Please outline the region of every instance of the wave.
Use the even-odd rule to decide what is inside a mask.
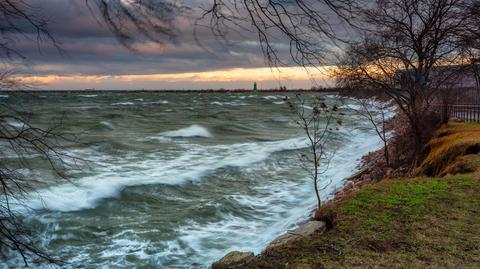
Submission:
[[[111,104],[113,105],[134,105],[134,103],[132,102],[118,102],[116,103]]]
[[[16,128],[14,129],[19,129],[28,128],[29,126],[25,123],[21,121],[17,120],[11,120],[7,121],[7,123],[9,126]]]
[[[223,105],[236,106],[242,106],[247,105],[246,103],[230,102],[223,102],[213,101],[215,102],[211,102],[210,104],[214,105],[225,106]]]
[[[114,128],[113,124],[107,121],[101,121],[100,120],[99,125],[101,128],[102,129],[113,130]]]
[[[250,95],[246,96],[247,95],[241,95],[243,96],[238,96],[239,99],[251,98],[255,98],[258,96],[254,95]]]
[[[166,100],[161,100],[159,101],[154,101],[141,103],[144,104],[167,104],[170,102]]]
[[[105,167],[103,172],[97,175],[85,177],[73,183],[68,183],[37,191],[29,195],[25,201],[28,208],[35,209],[46,209],[65,212],[93,208],[102,199],[116,196],[122,189],[132,186],[158,184],[177,185],[192,181],[199,181],[206,175],[220,168],[233,167],[246,167],[265,160],[272,154],[278,152],[303,148],[307,147],[307,141],[302,138],[294,138],[285,140],[259,143],[244,143],[229,145],[204,146],[196,145],[178,157],[170,160],[158,160],[159,155],[152,159],[132,163],[126,160],[124,165],[137,168],[125,171],[121,165]]]
[[[91,95],[77,95],[81,97],[90,98],[96,97],[99,95],[93,94],[89,94]]]
[[[9,95],[0,95],[0,98],[9,98]]]
[[[186,128],[178,129],[180,130],[170,131],[164,132],[160,134],[163,137],[175,138],[178,137],[201,137],[210,138],[214,136],[204,127],[196,124],[195,124]]]

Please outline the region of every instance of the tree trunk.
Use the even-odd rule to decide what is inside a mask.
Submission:
[[[443,98],[442,111],[442,121],[443,123],[447,123],[449,119],[448,110],[448,99],[445,95]]]
[[[322,207],[321,206],[321,198],[319,192],[317,181],[318,181],[318,161],[316,148],[315,144],[312,148],[314,159],[314,164],[315,166],[313,178],[314,184],[314,188],[317,200],[318,208]]]
[[[384,140],[384,156],[387,167],[391,166],[390,165],[390,161],[387,142],[388,141]]]
[[[321,206],[321,200],[318,188],[317,181],[317,175],[315,175],[314,182],[314,187],[317,200],[317,207],[320,208]]]
[[[420,155],[423,145],[423,133],[421,129],[420,122],[417,115],[416,115],[412,117],[414,118],[411,122],[411,127],[413,132],[414,146],[413,159],[412,168],[416,167],[417,164],[420,157]]]

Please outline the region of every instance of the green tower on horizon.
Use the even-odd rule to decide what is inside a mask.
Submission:
[[[257,84],[258,83],[254,82],[253,87],[253,91],[256,92],[257,92]]]

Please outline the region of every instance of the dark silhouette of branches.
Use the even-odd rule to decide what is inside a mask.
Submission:
[[[71,155],[63,149],[66,144],[74,142],[75,138],[61,134],[61,129],[64,123],[60,120],[48,127],[39,127],[34,125],[28,114],[6,103],[0,103],[0,144],[2,148],[0,154],[3,160],[9,158],[15,161],[10,162],[0,161],[0,255],[0,259],[7,259],[12,257],[7,254],[12,251],[18,253],[22,258],[26,266],[30,264],[36,258],[58,265],[62,263],[47,252],[36,245],[33,239],[34,235],[24,226],[19,218],[19,210],[26,209],[22,202],[28,194],[33,191],[32,180],[22,169],[34,169],[31,162],[33,157],[39,157],[58,175],[67,180],[66,170],[78,168],[77,163],[82,160]],[[13,81],[8,81],[8,77],[3,76],[0,80],[0,85],[6,85],[10,90],[15,89],[16,85]]]
[[[475,1],[473,4],[466,7],[466,12],[468,15],[466,19],[469,26],[465,32],[462,36],[461,45],[464,50],[465,56],[469,61],[470,67],[475,79],[477,91],[480,92],[480,1]]]
[[[254,0],[214,0],[212,5],[204,10],[201,20],[208,20],[208,26],[214,35],[221,39],[227,39],[229,31],[240,30],[254,32],[258,37],[260,47],[267,61],[271,66],[290,65],[290,60],[296,65],[318,67],[319,64],[324,64],[327,49],[324,45],[327,41],[331,42],[341,40],[336,33],[332,20],[339,19],[348,20],[349,13],[355,4],[355,0],[304,0],[282,1]],[[288,48],[283,48],[280,43],[288,42]],[[286,52],[290,59],[281,54]]]
[[[123,45],[130,49],[134,49],[131,45],[134,41],[138,41],[144,39],[158,43],[171,42],[175,41],[176,30],[175,19],[189,9],[188,7],[181,5],[175,1],[160,0],[127,1],[119,0],[86,0],[86,3],[94,15],[100,12],[100,17]]]
[[[33,5],[29,1],[19,0],[0,0],[0,59],[10,59],[19,57],[23,59],[24,57],[21,52],[14,45],[18,38],[29,38],[33,33],[33,41],[39,45],[44,42],[50,42],[60,51],[61,51],[56,41],[48,29],[48,21],[44,18],[38,15]]]

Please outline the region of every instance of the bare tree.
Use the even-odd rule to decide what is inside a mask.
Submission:
[[[429,104],[432,97],[442,84],[442,79],[449,79],[447,74],[448,69],[444,69],[443,76],[437,76],[433,79],[435,71],[442,66],[456,64],[462,61],[461,48],[459,44],[462,35],[469,26],[466,19],[467,15],[464,7],[470,5],[472,1],[464,0],[434,0],[430,1],[416,0],[379,0],[373,5],[359,10],[358,25],[362,25],[362,38],[356,42],[352,42],[346,50],[343,57],[338,66],[338,83],[343,86],[358,87],[381,90],[395,101],[401,111],[408,119],[413,136],[414,144],[414,155],[418,157],[422,146],[428,134],[422,126],[422,122],[429,111]]]
[[[341,124],[341,120],[339,119],[340,113],[337,104],[327,105],[326,100],[320,96],[314,96],[307,99],[297,93],[293,99],[285,98],[290,110],[294,116],[294,121],[304,132],[308,140],[308,154],[302,154],[300,158],[305,169],[311,174],[311,178],[313,182],[318,208],[322,205],[322,201],[320,191],[330,186],[331,180],[322,186],[319,186],[319,177],[327,171],[332,157],[335,152],[329,143],[331,142],[332,136]]]

